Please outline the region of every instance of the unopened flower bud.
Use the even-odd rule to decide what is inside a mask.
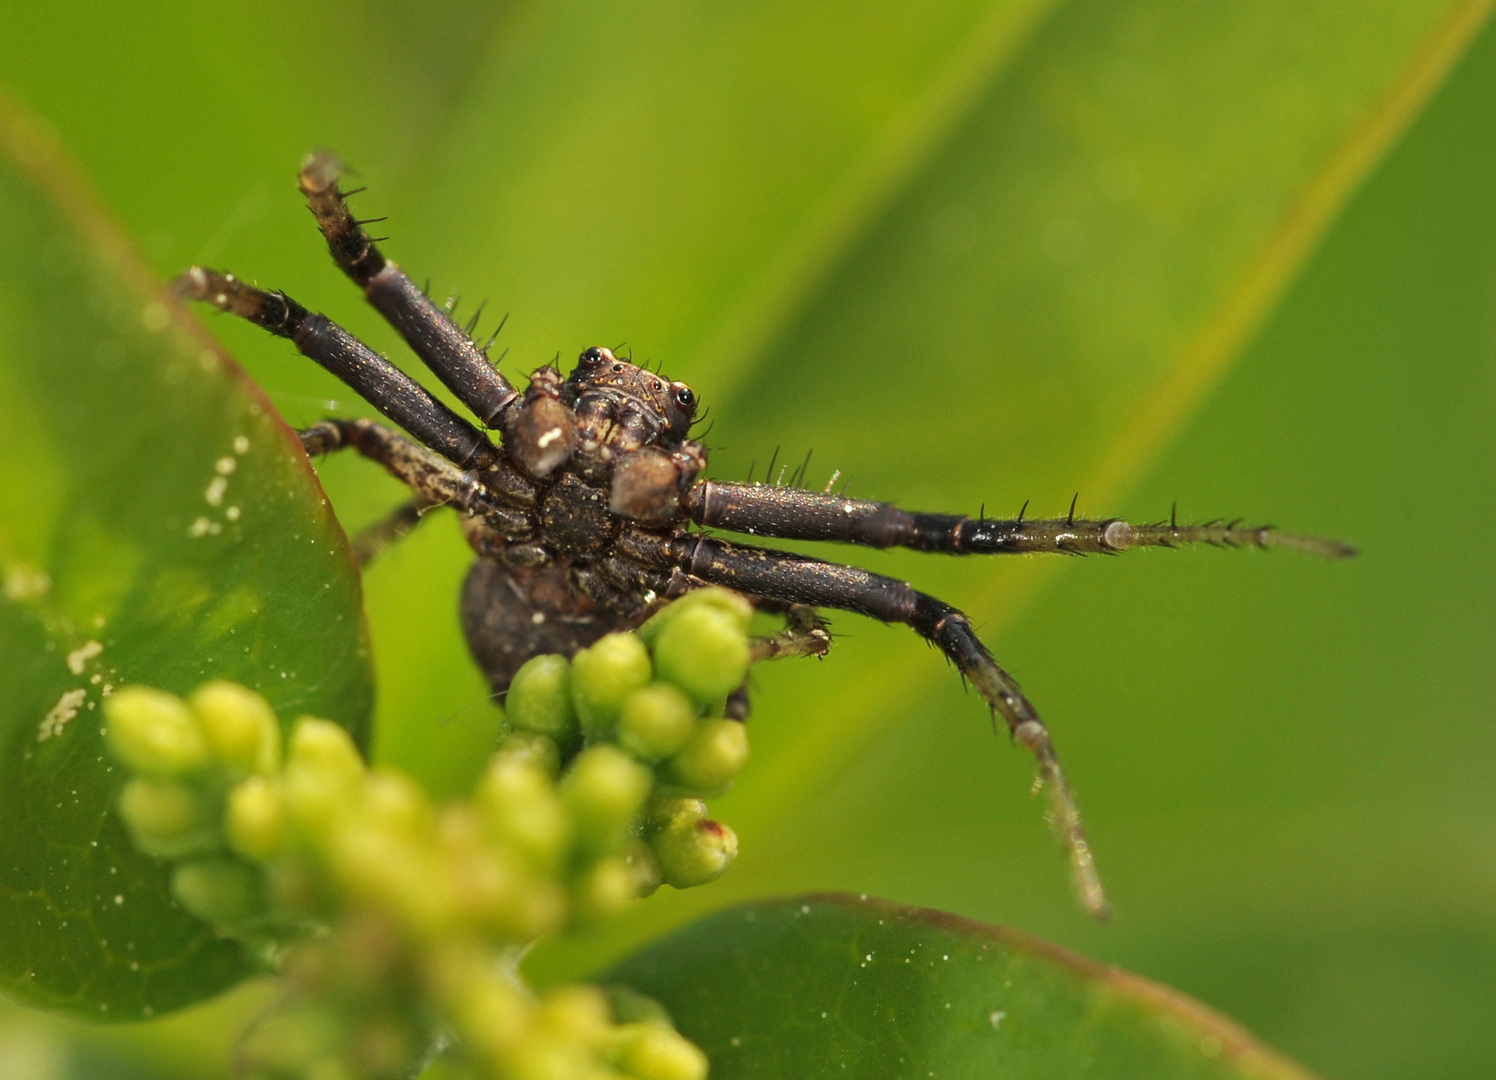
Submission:
[[[615,747],[600,745],[588,749],[578,756],[562,780],[559,789],[562,800],[571,814],[579,841],[589,850],[606,851],[614,849],[639,811],[652,786],[652,773]]]
[[[504,738],[496,752],[498,756],[508,759],[522,760],[534,764],[543,770],[553,781],[559,773],[561,757],[558,745],[549,737],[538,733],[526,731],[514,731]]]
[[[665,764],[663,778],[670,785],[704,797],[711,797],[725,792],[746,762],[749,752],[746,726],[741,722],[719,718],[699,720],[685,747]]]
[[[323,834],[337,817],[354,810],[359,789],[364,779],[364,765],[350,737],[340,726],[328,721],[304,716],[297,722],[290,740],[288,761],[284,776],[284,792],[288,807],[299,826]]]
[[[750,653],[746,630],[734,616],[713,605],[697,602],[662,625],[652,649],[660,678],[677,684],[701,707],[721,700],[743,682],[749,665]]]
[[[200,793],[190,786],[176,781],[135,778],[126,783],[120,793],[118,807],[120,816],[138,848],[155,858],[170,859],[212,850],[222,842],[209,808]]]
[[[370,772],[363,787],[359,814],[366,823],[406,838],[416,838],[431,826],[434,810],[424,791],[413,781],[403,774],[382,769]]]
[[[475,797],[490,835],[515,847],[534,865],[549,869],[559,864],[570,837],[570,820],[549,776],[534,762],[514,755],[496,754],[479,784]]]
[[[652,648],[661,630],[676,617],[697,607],[712,607],[731,617],[744,633],[748,631],[754,610],[751,602],[744,596],[731,590],[719,587],[706,587],[689,592],[669,605],[652,617],[638,629],[637,634]]]
[[[628,1076],[640,1080],[704,1080],[708,1070],[708,1059],[699,1048],[669,1027],[660,1024],[641,1023],[622,1033],[623,1041],[619,1051],[619,1064]]]
[[[624,701],[617,731],[618,744],[640,760],[652,762],[669,757],[682,749],[692,734],[697,710],[691,700],[680,690],[670,683],[654,683],[636,690]]]
[[[573,893],[576,921],[583,925],[593,924],[615,916],[640,895],[639,875],[624,856],[612,856],[601,860],[594,864],[574,882]]]
[[[604,1046],[611,1034],[611,1014],[607,996],[596,986],[568,985],[553,989],[546,993],[540,1003],[538,1021],[548,1032],[574,1044],[579,1043],[590,1046]]]
[[[104,700],[105,714],[109,722],[109,741],[114,753],[130,768],[139,773],[164,777],[182,775],[203,768],[209,761],[208,746],[190,710],[179,697],[144,686],[126,686]]]
[[[182,865],[174,871],[171,884],[172,893],[181,905],[192,914],[219,927],[234,927],[262,911],[264,906],[261,876],[257,869],[232,859],[214,859]]]
[[[647,684],[652,678],[652,669],[648,651],[636,635],[627,632],[605,635],[590,647],[577,653],[572,662],[571,687],[574,705],[584,732],[589,739],[604,737],[611,733],[625,700],[632,691]]]
[[[738,853],[737,835],[730,827],[708,819],[694,819],[683,815],[664,827],[650,833],[649,842],[657,858],[664,881],[678,889],[694,887],[714,880],[726,872]]]
[[[231,847],[246,858],[263,861],[273,858],[284,849],[289,834],[285,803],[279,786],[262,776],[251,776],[231,790],[227,799],[225,829]]]
[[[578,732],[578,724],[571,691],[571,666],[562,655],[540,655],[532,658],[520,667],[514,676],[504,701],[505,715],[510,725],[517,730],[535,732],[548,736],[558,742],[566,742]]]
[[[280,749],[280,730],[275,714],[263,697],[240,684],[219,680],[205,684],[193,693],[188,701],[212,754],[221,760],[246,772],[272,776],[279,767]]]

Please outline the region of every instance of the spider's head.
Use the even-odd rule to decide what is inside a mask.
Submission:
[[[656,420],[662,437],[672,442],[679,442],[687,437],[695,416],[697,400],[692,390],[682,382],[670,382],[644,368],[618,358],[606,347],[592,347],[583,352],[567,383],[573,401],[594,395],[611,399],[619,412],[636,410]]]

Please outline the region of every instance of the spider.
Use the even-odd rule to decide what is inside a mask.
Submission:
[[[748,596],[760,610],[785,616],[784,632],[755,641],[757,658],[824,654],[831,642],[818,608],[840,609],[908,626],[939,649],[1036,759],[1083,907],[1100,917],[1107,905],[1076,805],[1045,724],[1012,678],[996,662],[960,610],[902,581],[822,559],[719,539],[692,526],[784,539],[828,541],[952,554],[1117,554],[1130,548],[1198,543],[1296,548],[1336,559],[1354,554],[1347,545],[1234,522],[1135,524],[1119,519],[1056,519],[993,519],[903,511],[894,505],[776,484],[703,479],[708,451],[689,435],[698,410],[695,392],[597,346],[584,350],[569,377],[552,365],[540,367],[520,392],[471,335],[476,319],[461,328],[379,250],[349,209],[334,157],[314,153],[301,168],[298,181],[336,262],[428,367],[481,422],[481,428],[455,413],[412,378],[324,316],[311,313],[284,293],[261,290],[225,273],[194,266],[178,278],[176,290],[287,338],[411,436],[366,419],[328,419],[298,433],[312,456],[349,448],[377,462],[411,489],[414,498],[354,544],[362,563],[410,528],[427,508],[452,506],[477,557],[464,583],[460,612],[467,643],[498,696],[527,659],[545,653],[572,654],[610,632],[635,628],[666,601],[706,585],[724,586]],[[728,715],[747,717],[746,691],[729,698]]]

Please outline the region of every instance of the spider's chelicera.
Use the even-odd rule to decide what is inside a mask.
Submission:
[[[482,428],[459,416],[401,370],[322,315],[310,313],[283,293],[259,290],[225,273],[194,267],[180,277],[177,290],[292,340],[299,350],[341,379],[414,439],[366,419],[326,419],[299,434],[310,455],[349,447],[378,462],[412,490],[413,500],[355,543],[363,562],[437,505],[455,508],[477,559],[463,586],[462,619],[468,644],[497,694],[503,694],[521,663],[543,653],[573,654],[606,633],[636,627],[665,601],[706,585],[726,586],[786,619],[785,631],[756,643],[759,657],[821,654],[831,642],[815,608],[841,609],[908,626],[943,652],[1037,759],[1085,908],[1100,915],[1106,904],[1075,804],[1043,721],[1009,675],[996,663],[960,610],[905,583],[847,565],[715,538],[692,525],[775,538],[842,542],[952,554],[1119,553],[1131,547],[1201,543],[1297,548],[1333,558],[1353,553],[1345,545],[1232,523],[1138,525],[1115,519],[991,519],[904,511],[892,505],[770,483],[740,483],[703,479],[707,450],[688,436],[698,406],[692,390],[596,347],[586,349],[568,377],[551,365],[536,370],[521,393],[470,336],[379,251],[347,206],[333,158],[313,155],[298,180],[336,261],[429,368],[481,422]],[[729,700],[729,715],[747,716],[746,692]]]

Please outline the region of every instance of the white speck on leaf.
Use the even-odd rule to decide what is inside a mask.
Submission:
[[[75,717],[87,696],[86,691],[80,687],[64,693],[53,707],[42,720],[39,728],[37,741],[42,742],[61,734],[66,724]]]
[[[89,661],[98,656],[103,651],[103,644],[96,640],[89,640],[83,645],[69,653],[66,658],[66,662],[69,669],[74,675],[81,675]]]

